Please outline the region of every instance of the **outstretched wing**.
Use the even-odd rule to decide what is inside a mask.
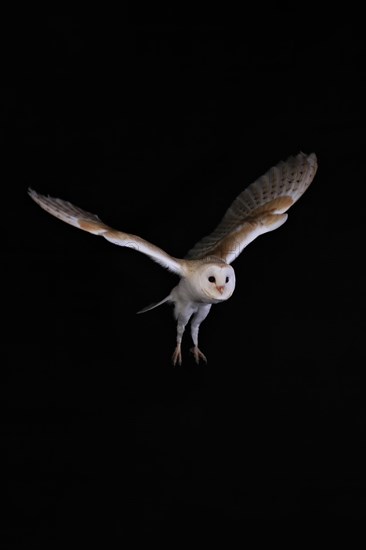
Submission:
[[[29,188],[29,195],[40,207],[57,218],[69,224],[93,234],[101,236],[111,242],[120,246],[131,248],[147,255],[152,259],[164,267],[181,276],[185,274],[185,261],[172,257],[160,248],[137,236],[116,230],[103,223],[98,216],[83,210],[66,201],[60,199],[42,195]]]
[[[284,162],[279,163],[246,188],[234,201],[215,230],[198,242],[187,254],[187,259],[197,259],[209,256],[216,256],[228,263],[232,263],[247,245],[260,235],[280,227],[287,219],[286,211],[297,201],[306,190],[314,178],[317,168],[317,159],[314,153],[308,155],[300,153],[296,156],[291,156]]]

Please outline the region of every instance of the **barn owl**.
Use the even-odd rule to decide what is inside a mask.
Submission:
[[[191,336],[194,345],[191,350],[197,364],[201,361],[207,362],[206,358],[198,346],[198,337],[200,325],[207,316],[213,304],[224,302],[231,297],[235,288],[235,273],[231,263],[240,255],[244,248],[260,235],[277,229],[287,221],[287,211],[304,193],[314,178],[317,168],[317,159],[314,153],[307,155],[301,152],[274,166],[240,193],[230,206],[219,224],[212,233],[197,242],[184,259],[173,257],[160,248],[140,237],[114,229],[103,223],[99,217],[61,199],[42,195],[29,188],[29,196],[44,210],[63,221],[92,234],[101,236],[117,245],[130,248],[145,254],[162,266],[180,277],[179,282],[163,300],[145,308],[138,313],[148,311],[165,303],[174,303],[174,313],[177,327],[176,344],[172,358],[173,365],[182,363],[181,343],[186,326],[190,320]]]

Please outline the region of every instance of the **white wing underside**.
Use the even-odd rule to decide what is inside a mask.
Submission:
[[[61,199],[42,195],[29,188],[29,194],[34,201],[42,208],[49,213],[59,219],[73,226],[93,234],[101,236],[107,240],[117,245],[133,249],[147,255],[152,259],[164,267],[181,276],[185,274],[185,261],[172,257],[163,250],[149,242],[135,235],[116,230],[103,223],[97,215],[88,212],[68,202]]]
[[[208,256],[216,256],[228,263],[233,262],[247,245],[260,235],[280,227],[287,219],[286,211],[299,199],[309,186],[315,175],[317,168],[317,160],[314,153],[307,155],[300,153],[296,156],[291,156],[284,162],[279,163],[250,185],[236,198],[225,214],[222,220],[213,232],[198,242],[188,253],[186,258],[190,260],[204,258]]]

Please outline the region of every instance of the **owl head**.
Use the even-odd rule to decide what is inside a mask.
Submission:
[[[235,274],[234,270],[230,265],[220,261],[210,261],[208,260],[201,264],[196,272],[192,282],[199,293],[202,301],[206,301],[210,303],[217,303],[226,300],[231,297],[235,288]]]

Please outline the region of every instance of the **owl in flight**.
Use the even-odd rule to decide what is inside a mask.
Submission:
[[[174,287],[168,296],[159,302],[143,309],[139,313],[150,310],[166,302],[173,303],[177,327],[176,345],[172,358],[173,365],[182,364],[181,342],[186,325],[191,320],[192,351],[196,362],[208,361],[198,346],[198,336],[200,324],[207,317],[212,305],[222,302],[230,298],[235,288],[235,272],[231,265],[247,245],[260,235],[278,228],[287,220],[287,211],[304,193],[314,178],[317,168],[317,159],[314,153],[307,155],[301,152],[274,166],[237,196],[214,231],[196,243],[184,259],[173,257],[155,245],[137,236],[114,229],[102,222],[98,216],[83,210],[64,200],[42,195],[29,188],[29,196],[44,210],[63,221],[92,234],[102,236],[109,241],[120,246],[132,248],[149,256],[150,258],[180,277],[178,285]]]

